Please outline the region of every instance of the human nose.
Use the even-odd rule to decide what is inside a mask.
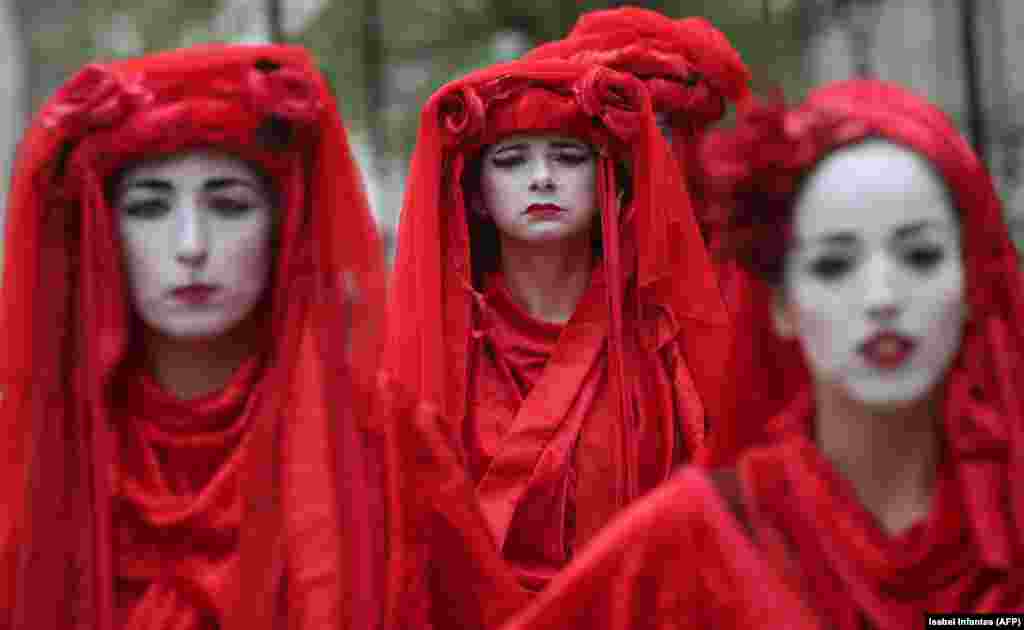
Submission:
[[[178,214],[175,254],[176,260],[182,264],[191,267],[200,267],[204,265],[209,256],[209,246],[205,214],[194,204],[182,209]]]
[[[531,191],[552,191],[555,187],[555,183],[551,167],[546,159],[537,159],[531,172],[530,187]]]
[[[902,297],[897,282],[895,265],[884,255],[878,255],[868,262],[865,273],[866,273],[864,289],[865,293],[865,309],[869,318],[882,322],[890,322],[896,319],[902,311]]]

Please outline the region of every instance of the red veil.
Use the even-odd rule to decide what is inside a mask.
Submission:
[[[856,628],[862,616],[877,628],[896,628],[918,623],[925,611],[1020,610],[1024,605],[1024,528],[1024,429],[1019,398],[1024,337],[1017,323],[1024,314],[1017,257],[1004,223],[1000,203],[989,174],[946,114],[904,88],[876,80],[850,80],[818,88],[800,106],[790,110],[779,104],[761,105],[737,130],[706,142],[706,166],[725,203],[733,208],[727,243],[754,269],[781,259],[785,226],[780,224],[803,175],[832,149],[877,136],[907,147],[927,158],[947,184],[960,215],[969,318],[961,348],[944,385],[943,435],[945,451],[933,507],[926,521],[891,539],[883,535],[812,442],[814,410],[808,390],[810,377],[797,344],[780,342],[770,327],[770,296],[753,303],[737,324],[740,361],[734,377],[740,406],[735,424],[722,427],[714,446],[718,462],[738,461],[746,496],[766,531],[779,531],[793,543],[814,606],[839,628]],[[784,405],[784,411],[769,422],[770,414]],[[770,444],[764,448],[743,450],[756,444]]]
[[[643,81],[651,96],[653,111],[667,115],[673,138],[673,151],[693,194],[701,189],[689,167],[694,164],[695,152],[704,131],[725,116],[727,102],[735,103],[740,112],[746,112],[751,104],[750,73],[737,51],[723,34],[704,18],[691,17],[674,20],[656,11],[633,7],[594,11],[582,15],[565,39],[541,45],[525,55],[524,60],[556,59],[601,65],[632,74]],[[702,208],[698,207],[698,218],[705,233],[711,228]]]
[[[140,600],[151,628],[174,622],[174,627],[371,627],[378,621],[379,546],[368,506],[376,501],[356,420],[368,416],[375,386],[376,326],[382,319],[383,255],[356,166],[331,92],[308,53],[297,47],[209,45],[83,68],[38,113],[19,148],[7,213],[2,310],[4,349],[0,363],[4,464],[0,543],[3,555],[0,627],[113,629],[121,606],[114,585],[129,564],[142,568],[161,596]],[[161,427],[159,444],[144,442],[144,448],[172,450],[185,459],[207,447],[223,450],[222,464],[197,496],[180,496],[152,484],[123,447],[138,427],[120,422],[122,374],[139,348],[122,270],[117,224],[106,193],[110,177],[135,160],[202,146],[225,150],[262,167],[280,195],[279,241],[268,299],[263,362],[229,428]],[[124,557],[133,546],[112,518],[113,502],[134,504],[143,523],[131,532],[165,541],[152,558]],[[160,552],[186,540],[175,553]],[[224,552],[216,563],[206,556]]]
[[[577,314],[564,330],[579,330],[563,361],[578,367],[584,354],[608,367],[584,372],[608,375],[601,384],[613,402],[594,425],[609,426],[605,450],[594,459],[610,462],[606,476],[617,479],[606,494],[591,492],[576,514],[595,523],[639,495],[636,468],[661,466],[663,462],[634,462],[630,432],[647,400],[639,395],[632,340],[638,327],[648,331],[650,349],[679,345],[696,390],[679,395],[689,410],[664,420],[682,424],[692,447],[699,445],[703,431],[702,409],[715,415],[721,402],[717,391],[730,331],[713,271],[667,146],[656,128],[647,94],[635,78],[601,67],[554,61],[502,63],[441,87],[424,107],[400,225],[397,256],[390,286],[388,367],[411,393],[439,405],[461,462],[453,465],[467,467],[463,436],[472,417],[467,403],[473,386],[471,357],[478,327],[476,276],[470,238],[470,216],[460,181],[478,150],[507,134],[525,130],[573,135],[589,141],[598,152],[598,200],[601,210],[604,290],[586,309],[587,325],[578,326]],[[488,477],[512,484],[500,492],[481,486],[439,502],[439,510],[450,511],[461,503],[481,503],[478,522],[486,522],[499,548],[524,491],[560,480],[578,436],[587,431],[570,420],[580,384],[552,381],[545,391],[544,410],[511,427],[501,459],[501,475]],[[631,202],[620,203],[618,182],[626,171],[631,174]],[[494,547],[486,532],[478,539]]]
[[[582,16],[565,39],[541,45],[525,55],[523,59],[534,60],[554,58],[601,65],[634,75],[644,81],[656,113],[667,114],[672,136],[672,149],[687,187],[703,235],[710,251],[716,250],[721,220],[705,203],[704,175],[700,172],[697,151],[707,130],[725,115],[728,101],[734,103],[740,115],[746,113],[752,104],[750,71],[726,36],[703,17],[689,17],[674,20],[656,11],[633,7],[588,12]],[[749,292],[756,291],[749,278],[731,261],[715,262],[726,307],[733,311],[743,308]]]
[[[832,149],[876,135],[909,147],[928,158],[947,183],[961,214],[970,317],[961,351],[947,380],[943,423],[946,451],[931,514],[909,530],[891,538],[882,532],[811,441],[813,406],[807,393],[808,375],[798,348],[777,343],[770,326],[770,293],[737,323],[738,346],[752,360],[733,378],[742,406],[736,423],[722,426],[719,459],[738,462],[738,476],[689,468],[628,508],[505,630],[538,630],[580,626],[596,630],[662,629],[687,625],[722,628],[770,627],[896,630],[922,624],[926,612],[1003,612],[1024,610],[1022,547],[1024,436],[1018,397],[1021,385],[1021,279],[990,177],[949,119],[936,108],[902,88],[873,80],[852,80],[820,88],[793,111],[778,105],[758,107],[735,130],[706,142],[707,168],[733,215],[726,236],[750,267],[762,268],[784,254],[783,224],[801,176]],[[791,398],[782,414],[769,422],[765,412]],[[788,392],[764,391],[783,383]]]

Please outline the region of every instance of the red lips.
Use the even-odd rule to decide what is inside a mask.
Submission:
[[[207,303],[212,297],[217,292],[218,288],[212,285],[198,284],[193,284],[174,289],[171,294],[174,298],[184,303],[192,305],[199,305]]]
[[[527,208],[526,213],[535,216],[553,216],[564,212],[566,210],[555,204],[532,204]]]
[[[883,369],[896,369],[905,363],[916,346],[915,340],[891,331],[881,331],[873,336],[860,346],[860,354],[877,367]]]

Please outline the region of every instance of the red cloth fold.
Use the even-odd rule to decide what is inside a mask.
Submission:
[[[667,630],[680,627],[721,628],[729,630],[757,627],[808,629],[828,627],[818,623],[785,576],[763,558],[761,550],[753,543],[703,472],[691,468],[681,472],[624,511],[530,605],[504,626],[501,630],[541,630],[561,628],[586,628],[596,630]]]
[[[814,410],[810,401],[810,375],[796,343],[779,341],[771,327],[772,293],[765,287],[737,318],[737,349],[734,379],[738,410],[735,423],[724,427],[711,441],[714,463],[738,462],[750,500],[765,515],[764,536],[793,540],[797,569],[806,581],[808,601],[838,628],[859,628],[863,617],[877,628],[898,628],[919,622],[923,612],[1024,610],[1024,527],[1024,483],[1020,482],[1024,458],[1024,422],[1019,399],[1023,338],[1017,322],[1024,313],[1018,264],[991,178],[951,121],[937,108],[902,87],[874,80],[850,80],[818,88],[801,105],[788,109],[777,103],[761,106],[733,132],[710,139],[705,146],[706,167],[731,213],[726,244],[745,254],[747,264],[759,265],[779,255],[777,221],[783,219],[802,176],[830,150],[867,138],[880,137],[912,149],[930,161],[947,185],[959,214],[969,316],[959,352],[943,385],[942,431],[943,457],[933,506],[927,518],[903,535],[887,537],[813,443]]]
[[[541,587],[573,549],[582,545],[620,508],[666,477],[673,466],[696,456],[702,446],[705,417],[718,415],[723,404],[719,392],[731,332],[716,279],[669,150],[657,129],[646,93],[636,79],[604,68],[557,61],[504,63],[472,74],[440,89],[426,104],[407,187],[390,290],[388,368],[411,395],[437,403],[459,455],[447,459],[475,489],[453,501],[471,500],[480,513],[468,526],[485,529],[456,535],[490,548],[478,550],[483,557],[499,549],[514,572],[531,588]],[[482,148],[509,133],[524,132],[571,134],[592,144],[598,157],[598,200],[601,210],[602,262],[571,320],[558,331],[527,319],[508,297],[482,283],[497,268],[486,242],[473,240],[481,227],[467,209],[463,178]],[[445,555],[463,555],[440,540],[425,551],[441,577],[449,564]],[[448,580],[438,576],[431,599],[436,613]],[[629,172],[631,197],[621,199],[617,180]],[[440,505],[441,513],[470,507]]]
[[[723,33],[702,17],[672,19],[656,11],[634,7],[592,11],[582,15],[565,39],[543,44],[524,55],[523,59],[529,61],[553,59],[600,65],[633,75],[642,80],[651,96],[653,111],[665,117],[671,131],[672,150],[690,192],[703,235],[710,243],[715,240],[715,217],[708,216],[700,197],[701,185],[700,174],[694,171],[696,152],[705,131],[724,117],[729,102],[733,102],[741,114],[748,110],[752,102],[750,87],[751,75],[739,54]],[[734,269],[726,264],[719,271],[726,285],[732,284]]]
[[[6,216],[5,259],[1,313],[5,351],[0,359],[2,438],[6,453],[0,537],[3,558],[0,627],[113,629],[125,623],[151,628],[243,628],[372,627],[379,621],[384,576],[378,527],[383,498],[363,427],[376,405],[377,327],[382,320],[383,256],[359,174],[329,88],[308,52],[297,47],[208,45],[87,67],[56,92],[35,118],[20,146]],[[280,201],[273,277],[265,307],[267,329],[253,352],[261,368],[244,367],[219,398],[176,405],[133,370],[140,340],[128,301],[115,216],[105,195],[112,175],[138,159],[209,146],[235,154],[264,170]],[[183,527],[196,536],[182,548]]]

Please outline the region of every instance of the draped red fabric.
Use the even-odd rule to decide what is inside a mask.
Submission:
[[[686,627],[738,630],[749,628],[813,629],[822,627],[786,576],[769,564],[702,471],[688,467],[622,512],[529,606],[504,625],[501,630],[552,630],[564,628],[585,628],[597,630],[665,630]]]
[[[736,322],[747,357],[771,347],[771,356],[740,365],[738,380],[749,395],[741,397],[737,425],[725,428],[714,446],[721,462],[736,461],[751,509],[760,515],[759,536],[790,547],[809,601],[834,628],[899,628],[919,623],[924,611],[1024,611],[1024,538],[1021,534],[1024,515],[1024,425],[1020,405],[1022,332],[1016,323],[1023,314],[1019,266],[990,176],[948,117],[935,107],[901,87],[873,80],[851,80],[815,89],[801,105],[790,110],[778,103],[762,105],[733,133],[708,142],[705,158],[723,197],[734,208],[727,236],[750,268],[763,269],[781,256],[789,206],[803,174],[832,149],[871,137],[881,137],[910,148],[927,158],[946,182],[960,214],[969,318],[960,350],[943,385],[942,431],[944,450],[931,513],[902,535],[888,536],[858,500],[852,488],[815,446],[809,374],[797,347],[778,343],[769,327],[770,293],[747,314],[761,319]],[[769,421],[772,406],[785,408]]]
[[[414,396],[438,403],[461,463],[475,488],[468,494],[486,528],[476,539],[500,552],[525,585],[536,589],[620,508],[667,475],[673,464],[691,459],[701,447],[704,416],[717,414],[729,328],[712,268],[667,146],[656,128],[647,95],[636,79],[601,67],[546,61],[503,64],[477,72],[441,88],[424,107],[403,210],[390,294],[388,367]],[[487,263],[488,243],[470,237],[483,227],[467,209],[462,179],[483,147],[510,133],[527,131],[575,136],[590,142],[598,152],[598,196],[601,212],[601,262],[571,320],[561,327],[546,326],[513,307]],[[617,180],[630,173],[630,197],[620,198]],[[437,543],[430,554],[464,553]]]
[[[724,34],[702,17],[672,19],[656,11],[633,6],[584,13],[565,39],[541,45],[525,55],[523,59],[534,60],[555,58],[602,65],[631,74],[642,80],[651,95],[654,112],[665,117],[671,134],[671,145],[709,251],[715,252],[719,221],[704,203],[703,177],[697,159],[698,148],[707,130],[725,116],[728,102],[734,103],[740,115],[747,112],[752,102],[750,87],[751,75],[738,52]],[[730,312],[747,309],[747,294],[757,289],[750,286],[752,279],[734,262],[714,260],[724,301]]]
[[[379,408],[375,369],[383,302],[383,253],[332,93],[307,52],[297,47],[208,45],[86,67],[60,88],[35,118],[19,148],[7,213],[3,295],[2,420],[6,453],[0,537],[3,553],[0,628],[367,628],[378,624],[383,594],[381,463],[371,460],[361,423]],[[195,148],[212,148],[235,154],[263,169],[276,192],[280,211],[272,282],[263,308],[265,340],[222,390],[190,402],[175,401],[139,367],[139,324],[129,307],[115,217],[106,191],[116,173],[137,160]]]
[[[600,65],[631,74],[642,80],[650,94],[654,112],[666,116],[671,132],[673,153],[693,194],[700,186],[692,169],[697,148],[705,130],[725,116],[728,102],[733,102],[742,114],[751,105],[750,72],[735,49],[723,33],[702,17],[672,19],[656,11],[633,6],[584,13],[564,40],[542,44],[523,56],[525,60],[559,59]],[[709,238],[713,223],[704,213],[700,203],[695,200],[695,210],[704,235]]]

